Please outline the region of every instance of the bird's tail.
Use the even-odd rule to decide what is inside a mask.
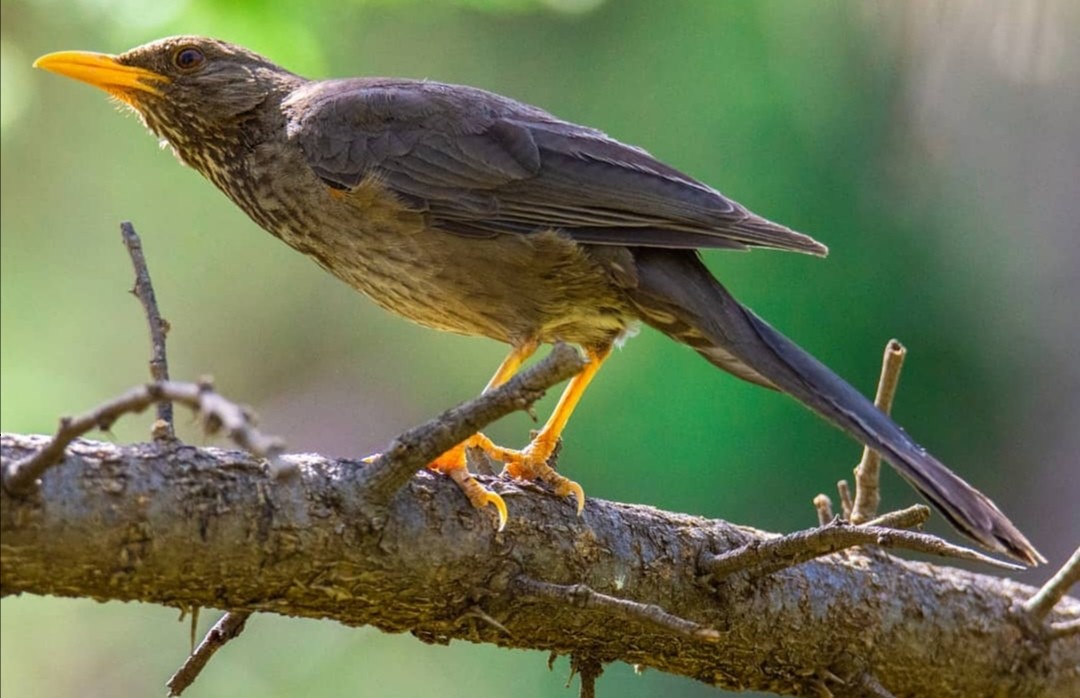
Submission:
[[[686,343],[712,363],[747,380],[784,391],[868,447],[874,449],[939,510],[959,531],[983,546],[1033,566],[1046,561],[991,500],[958,477],[909,437],[899,425],[840,377],[736,301],[708,271],[693,251],[635,248],[639,284],[632,297],[644,321],[677,340]]]

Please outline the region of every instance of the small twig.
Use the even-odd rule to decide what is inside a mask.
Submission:
[[[476,618],[493,627],[509,637],[514,635],[500,622],[478,606],[474,605],[467,611],[458,618],[459,621],[468,618]]]
[[[878,526],[856,525],[837,519],[826,526],[797,532],[762,541],[756,541],[714,556],[710,555],[702,561],[703,570],[717,580],[738,572],[753,571],[757,575],[765,575],[800,564],[809,560],[860,545],[875,545],[887,548],[901,548],[943,556],[977,561],[1010,570],[1021,570],[1025,567],[1000,561],[967,548],[954,545],[932,535]]]
[[[571,672],[566,685],[567,689],[575,673],[580,676],[580,683],[579,698],[596,698],[596,681],[603,672],[603,666],[601,662],[591,657],[582,657],[578,655],[571,655]]]
[[[857,524],[866,522],[875,516],[880,505],[880,489],[879,485],[880,465],[880,457],[877,452],[869,448],[864,448],[862,459],[855,469],[855,496],[849,520]],[[885,415],[890,413],[906,351],[899,341],[893,339],[888,342],[884,352],[882,368],[875,400],[875,404]]]
[[[558,344],[545,359],[520,373],[498,388],[448,410],[429,422],[409,430],[397,437],[391,444],[365,471],[369,502],[385,503],[421,469],[441,454],[478,431],[488,424],[514,411],[523,409],[539,400],[548,388],[578,373],[586,364],[577,351],[568,345]]]
[[[6,467],[2,476],[3,488],[14,494],[25,494],[33,491],[39,478],[51,467],[63,461],[66,447],[75,439],[95,429],[107,430],[120,417],[126,414],[140,412],[165,399],[185,404],[198,412],[203,417],[205,429],[212,434],[223,429],[235,443],[257,456],[267,458],[271,464],[271,470],[276,472],[285,469],[279,462],[284,443],[275,437],[266,436],[255,428],[248,412],[214,392],[209,382],[191,383],[168,381],[139,386],[79,416],[62,418],[54,437],[40,451]]]
[[[170,325],[161,317],[147,264],[142,248],[142,243],[131,222],[125,221],[120,224],[124,244],[127,249],[133,265],[135,274],[135,284],[132,292],[142,304],[148,324],[152,348],[152,354],[149,365],[152,380],[161,383],[169,380],[169,372],[166,347],[166,338]],[[170,441],[175,439],[175,431],[172,405],[171,401],[163,400],[156,404],[157,421],[152,432],[155,441]]]
[[[199,619],[201,614],[201,607],[196,606],[192,608],[191,613],[189,636],[190,647],[189,652],[194,652],[196,645],[196,637]]]
[[[715,642],[720,640],[719,632],[695,622],[676,616],[653,604],[643,604],[600,593],[583,584],[566,585],[556,584],[536,580],[526,577],[518,577],[515,582],[522,596],[551,600],[570,605],[577,608],[600,610],[617,617],[641,622],[691,639]]]
[[[860,525],[900,529],[906,529],[920,526],[930,519],[931,511],[926,505],[917,504],[910,507],[881,515]]]
[[[244,611],[226,612],[207,633],[201,642],[167,682],[168,696],[173,697],[181,695],[196,679],[214,654],[230,641],[241,634],[251,613]]]
[[[1038,620],[1045,618],[1054,607],[1073,585],[1080,581],[1080,548],[1078,548],[1061,568],[1040,590],[1024,603],[1025,610]]]
[[[817,513],[819,525],[823,526],[828,524],[834,517],[831,501],[828,496],[822,493],[816,496],[813,501]]]
[[[838,495],[840,499],[841,507],[841,515],[843,519],[850,521],[853,507],[853,503],[849,486],[846,480],[839,480],[837,484]]]

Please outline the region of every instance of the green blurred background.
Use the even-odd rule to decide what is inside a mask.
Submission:
[[[1080,540],[1080,413],[1079,322],[1080,2],[651,2],[647,0],[276,1],[142,0],[2,0],[2,169],[0,425],[4,431],[48,432],[59,415],[85,409],[146,378],[147,341],[117,223],[130,218],[143,238],[163,312],[172,324],[169,349],[174,378],[212,374],[224,394],[255,406],[267,431],[286,437],[292,449],[355,457],[378,449],[400,430],[476,393],[503,355],[504,346],[420,329],[385,313],[260,230],[195,173],[182,167],[97,90],[29,68],[36,55],[60,49],[121,50],[170,33],[201,33],[242,43],[307,76],[400,75],[472,84],[519,98],[641,146],[769,217],[816,236],[833,250],[827,260],[774,253],[710,253],[707,261],[738,297],[867,392],[873,390],[885,341],[897,336],[911,349],[895,412],[913,434],[1007,510],[1053,563],[1060,563]],[[724,375],[688,351],[647,329],[609,362],[570,425],[562,466],[594,497],[644,503],[781,531],[813,523],[811,498],[849,473],[860,449],[792,401]],[[544,655],[457,644],[444,648],[330,623],[258,616],[242,639],[221,652],[190,692],[190,696],[470,695],[567,696],[565,659],[549,674]],[[171,609],[22,596],[0,603],[3,696],[156,696],[187,650],[187,628]],[[716,695],[691,681],[614,665],[600,681],[604,695]],[[489,430],[507,445],[522,444],[532,423],[519,414]],[[121,442],[145,438],[150,417],[123,419],[112,436]],[[890,475],[885,487],[889,505],[908,505],[916,495]],[[183,432],[193,443],[206,443],[182,415]],[[1050,572],[1039,569],[1018,577],[1039,584]]]

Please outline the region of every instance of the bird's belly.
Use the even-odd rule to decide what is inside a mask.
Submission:
[[[325,220],[304,237],[281,235],[287,243],[314,258],[320,265],[386,309],[422,325],[459,334],[484,336],[514,344],[533,339],[544,342],[565,341],[588,346],[607,346],[636,323],[636,316],[617,283],[580,245],[554,231],[530,235],[501,235],[489,238],[468,238],[397,218],[368,217],[357,230],[356,219],[350,216],[345,221]]]

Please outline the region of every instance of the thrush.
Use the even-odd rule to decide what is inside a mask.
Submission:
[[[962,533],[989,549],[1031,565],[1046,561],[992,501],[945,467],[854,388],[734,299],[703,265],[698,250],[768,248],[824,256],[827,248],[809,237],[754,214],[707,185],[597,130],[565,121],[538,108],[476,88],[429,81],[369,77],[313,81],[297,75],[244,48],[208,38],[185,36],[159,40],[117,55],[66,51],[42,56],[34,65],[100,87],[135,111],[151,131],[170,145],[178,158],[208,178],[259,225],[383,307],[419,324],[446,331],[489,337],[511,347],[486,389],[504,383],[540,345],[562,340],[580,346],[589,361],[569,383],[550,418],[523,450],[501,448],[479,433],[438,458],[430,467],[453,477],[476,507],[494,506],[505,523],[506,503],[467,473],[466,449],[479,446],[516,478],[544,480],[561,496],[575,495],[579,514],[584,503],[583,489],[547,463],[574,408],[613,347],[643,322],[693,349],[711,363],[747,381],[789,394],[887,460]]]

